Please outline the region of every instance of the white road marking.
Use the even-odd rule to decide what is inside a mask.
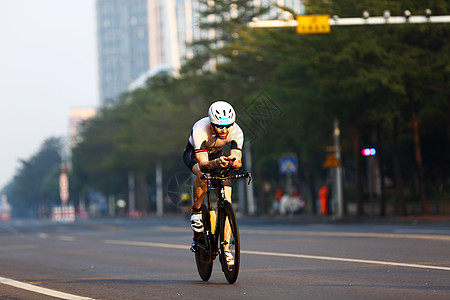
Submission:
[[[107,244],[125,245],[134,246],[143,246],[150,247],[163,248],[178,249],[189,250],[189,247],[185,245],[173,244],[162,243],[146,242],[133,241],[113,240],[104,240],[103,242]]]
[[[61,299],[74,300],[93,300],[93,298],[84,297],[71,294],[45,288],[29,284],[11,279],[0,277],[0,284],[4,284],[7,285],[21,289],[26,290],[37,293],[42,294],[49,296],[54,297]]]
[[[44,239],[48,238],[48,234],[44,233],[40,233],[39,232],[38,237]]]
[[[60,236],[58,237],[60,240],[67,241],[74,241],[77,240],[73,237],[69,236]]]
[[[38,245],[30,244],[26,245],[22,245],[6,246],[0,246],[0,251],[9,251],[20,250],[33,249],[38,247]]]
[[[358,259],[345,258],[322,256],[305,255],[297,254],[282,253],[255,251],[241,250],[241,253],[245,254],[258,255],[272,256],[287,257],[299,258],[321,260],[336,261],[357,263],[370,264],[384,265],[404,267],[441,270],[450,271],[450,267],[443,267],[427,265],[423,265],[406,263],[391,262],[385,261],[368,260]]]
[[[450,241],[450,236],[440,235],[411,234],[385,233],[365,233],[337,232],[325,232],[303,231],[290,231],[268,230],[240,230],[241,233],[250,234],[267,234],[280,235],[278,234],[301,236],[319,236],[342,237],[350,237],[373,238],[392,238],[397,239],[399,238],[406,239],[433,240]]]
[[[406,267],[412,268],[431,269],[447,271],[450,271],[450,267],[444,267],[428,265],[421,265],[417,264],[383,261],[369,260],[359,259],[345,258],[322,256],[307,255],[286,253],[271,252],[257,251],[245,250],[241,250],[241,254],[258,255],[272,256],[297,258],[308,259],[323,260],[345,262],[368,264],[373,264],[389,266]],[[174,244],[163,243],[145,242],[133,241],[115,240],[105,240],[102,242],[109,244],[152,247],[163,248],[178,249],[187,250],[190,248],[186,245]]]
[[[65,235],[62,235],[58,236],[59,241],[60,240],[67,241],[74,241],[77,239],[74,237]],[[38,236],[39,238],[46,239],[50,236],[49,235],[45,233],[39,233]]]
[[[435,230],[431,231],[422,231],[420,230],[406,231],[396,230],[396,233],[379,233],[337,232],[315,231],[299,231],[277,230],[260,230],[240,229],[240,234],[249,234],[253,235],[258,234],[263,235],[267,234],[276,235],[310,236],[350,237],[373,238],[391,238],[396,239],[400,238],[405,239],[431,240],[450,241],[450,235],[447,234],[448,231],[439,231]],[[192,232],[191,228],[181,227],[173,227],[161,226],[158,228],[162,231],[179,232]]]

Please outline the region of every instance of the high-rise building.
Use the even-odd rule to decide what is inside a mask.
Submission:
[[[215,34],[210,30],[201,31],[197,25],[200,16],[199,12],[202,4],[197,0],[97,0],[97,24],[99,79],[99,92],[101,103],[106,104],[107,100],[116,100],[121,93],[144,84],[147,78],[162,71],[178,70],[184,58],[190,58],[194,55],[186,44],[201,37],[210,37]],[[268,6],[274,3],[291,8],[298,13],[302,13],[304,9],[301,0],[254,0],[254,6]],[[264,18],[271,19],[275,18],[280,10],[274,7]]]
[[[107,99],[115,100],[123,92],[127,90],[129,83],[136,79],[139,75],[149,69],[149,53],[147,0],[97,0],[97,33],[98,47],[99,79],[100,88],[99,91],[100,99],[103,104]]]

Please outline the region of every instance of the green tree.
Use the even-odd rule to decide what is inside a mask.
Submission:
[[[45,140],[38,151],[29,160],[21,160],[22,165],[8,187],[6,193],[13,208],[13,216],[36,216],[39,208],[48,209],[53,204],[58,203],[59,199],[59,171],[62,163],[60,155],[63,143],[61,138],[52,137]]]

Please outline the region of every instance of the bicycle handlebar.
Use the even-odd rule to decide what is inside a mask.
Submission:
[[[248,184],[250,184],[251,180],[251,172],[247,172],[242,174],[237,174],[233,175],[229,174],[224,176],[218,175],[202,174],[200,178],[203,180],[221,180],[223,181],[229,179],[250,178]]]

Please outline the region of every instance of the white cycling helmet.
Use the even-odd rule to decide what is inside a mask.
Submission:
[[[208,114],[211,124],[220,125],[231,125],[235,122],[236,116],[235,112],[232,106],[228,103],[224,101],[216,101],[209,107]]]

